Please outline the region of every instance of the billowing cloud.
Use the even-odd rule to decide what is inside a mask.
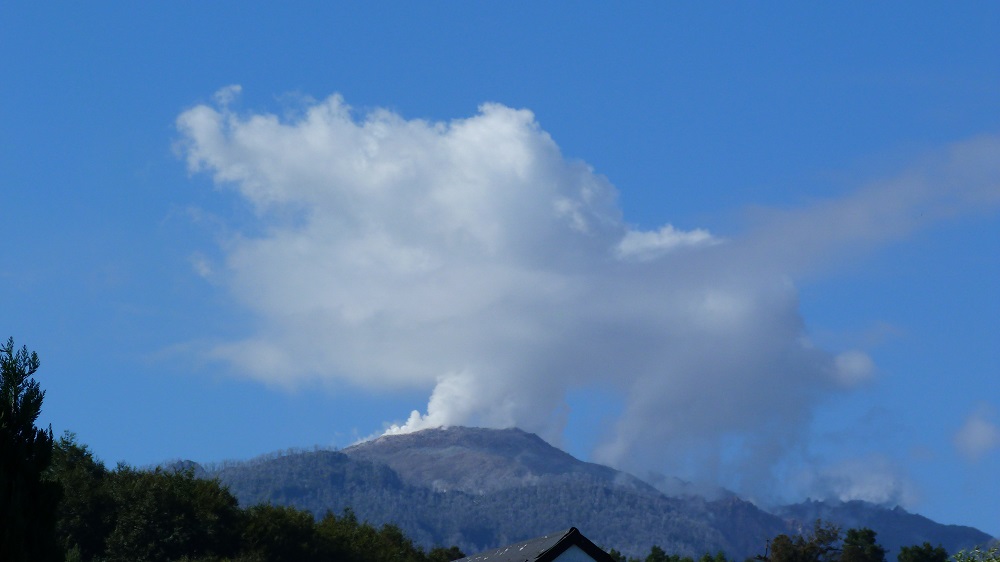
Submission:
[[[239,88],[221,91],[214,106],[199,105],[178,116],[182,150],[191,171],[210,174],[219,186],[232,190],[253,207],[259,224],[223,244],[224,263],[199,265],[257,317],[247,338],[217,346],[212,354],[257,379],[284,384],[315,380],[336,380],[377,389],[418,388],[431,392],[426,412],[414,412],[391,431],[443,425],[519,426],[553,439],[564,429],[566,392],[588,387],[614,388],[625,406],[595,458],[617,465],[654,467],[673,473],[736,473],[748,484],[767,478],[771,467],[800,444],[814,407],[829,395],[846,391],[873,375],[874,365],[861,350],[820,350],[809,342],[799,310],[795,280],[822,272],[834,260],[854,255],[903,236],[926,221],[997,201],[1000,153],[996,139],[975,140],[908,174],[808,208],[758,213],[746,232],[722,240],[703,228],[685,232],[668,225],[647,232],[630,227],[617,205],[615,187],[583,162],[567,159],[529,111],[485,103],[476,115],[447,122],[412,121],[382,109],[358,116],[338,95],[308,105],[292,119],[232,110]]]
[[[830,499],[842,501],[860,500],[878,504],[893,506],[898,505],[905,506],[914,504],[917,500],[917,494],[907,478],[901,476],[904,472],[883,455],[872,454],[867,456],[847,459],[813,470],[808,469],[797,476],[798,484],[804,496],[811,496],[818,499]]]
[[[969,414],[962,426],[956,433],[953,440],[956,447],[960,453],[968,459],[974,461],[979,460],[982,456],[1000,448],[1000,427],[991,419],[993,413],[991,409],[983,405]]]

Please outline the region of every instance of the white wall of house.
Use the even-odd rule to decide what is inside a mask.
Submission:
[[[553,562],[594,562],[594,559],[588,555],[585,551],[576,546],[572,546],[555,558]]]

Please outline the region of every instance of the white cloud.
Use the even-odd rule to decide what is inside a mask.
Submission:
[[[917,493],[907,479],[901,476],[903,471],[883,455],[872,454],[868,456],[846,459],[813,471],[806,471],[798,476],[801,494],[808,497],[845,501],[860,500],[882,505],[910,507],[917,502]]]
[[[961,428],[954,435],[953,442],[960,453],[968,459],[974,461],[978,460],[983,456],[995,450],[1000,449],[1000,427],[992,421],[992,410],[983,405],[969,414]]]
[[[722,243],[705,229],[682,232],[669,225],[646,233],[628,228],[617,205],[615,188],[583,162],[568,160],[530,112],[487,103],[472,117],[445,122],[412,121],[382,109],[357,117],[338,95],[307,106],[299,118],[284,120],[269,114],[240,114],[232,108],[238,89],[229,87],[218,96],[219,106],[197,106],[179,115],[177,123],[189,169],[206,173],[253,205],[260,224],[223,244],[224,262],[208,269],[258,320],[246,338],[218,346],[212,354],[255,378],[286,385],[308,380],[336,380],[373,388],[425,388],[431,393],[426,413],[416,412],[395,431],[454,424],[521,427],[554,438],[562,432],[566,392],[594,385],[617,389],[626,405],[609,438],[596,453],[602,462],[697,473],[708,463],[730,463],[728,470],[766,478],[770,468],[800,441],[816,403],[871,376],[873,365],[861,351],[838,356],[808,344],[793,280],[826,267],[832,256],[851,255],[899,237],[944,212],[997,201],[998,143],[990,138],[957,147],[953,155],[900,178],[804,209],[762,214],[753,228]],[[747,446],[738,466],[718,458],[723,443],[736,439]]]
[[[668,252],[679,248],[704,246],[719,243],[707,230],[701,229],[690,231],[679,231],[669,224],[656,231],[643,231],[629,230],[618,244],[617,253],[619,257],[646,260],[654,259]]]
[[[210,280],[213,276],[214,273],[212,264],[203,254],[195,254],[190,257],[190,263],[198,275],[203,278]]]
[[[835,376],[841,384],[847,387],[852,387],[863,383],[869,380],[874,376],[875,368],[874,363],[870,357],[865,353],[857,350],[850,350],[837,355],[835,359]]]

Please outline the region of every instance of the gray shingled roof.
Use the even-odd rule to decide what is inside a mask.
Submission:
[[[577,546],[598,562],[613,562],[612,558],[604,551],[589,540],[574,527],[565,530],[548,534],[522,542],[486,551],[461,559],[455,562],[550,562],[572,546]]]

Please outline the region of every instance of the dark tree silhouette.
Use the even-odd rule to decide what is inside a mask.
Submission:
[[[897,558],[898,562],[948,562],[949,557],[947,551],[940,545],[933,547],[929,542],[925,542],[921,545],[905,546],[901,548]]]
[[[8,562],[60,560],[62,556],[55,537],[56,508],[60,491],[59,485],[42,478],[52,459],[53,440],[51,428],[45,430],[37,428],[35,424],[40,414],[44,393],[32,377],[39,367],[39,360],[36,352],[29,353],[26,347],[16,350],[12,337],[4,345],[0,345],[0,559]]]
[[[875,541],[876,532],[868,528],[861,528],[859,529],[849,529],[846,534],[842,549],[841,562],[885,562],[885,556],[886,550]]]

